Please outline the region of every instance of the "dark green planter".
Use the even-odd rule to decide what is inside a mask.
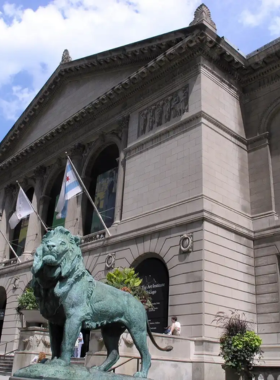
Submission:
[[[228,380],[251,380],[252,378],[251,376],[245,373],[241,374],[243,375],[239,375],[232,369],[228,369],[228,367],[225,371],[226,375],[225,379]]]

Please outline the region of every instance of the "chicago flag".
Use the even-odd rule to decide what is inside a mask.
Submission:
[[[68,159],[67,162],[64,177],[62,184],[61,190],[57,205],[55,211],[59,213],[57,214],[56,218],[58,219],[65,218],[67,213],[67,208],[68,200],[75,196],[76,195],[82,192],[82,189],[69,161]]]

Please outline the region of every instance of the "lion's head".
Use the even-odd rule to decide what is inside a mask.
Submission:
[[[80,247],[80,238],[77,236],[73,236],[68,230],[63,227],[56,227],[54,230],[50,231],[43,237],[41,245],[37,249],[34,257],[34,261],[32,270],[34,277],[48,277],[50,278],[67,277],[74,268],[82,261],[82,257]]]

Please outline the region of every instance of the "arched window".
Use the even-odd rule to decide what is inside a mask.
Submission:
[[[168,271],[164,263],[160,259],[154,258],[147,258],[138,265],[136,266],[135,271],[143,281],[142,285],[146,290],[150,294],[154,308],[147,311],[149,323],[152,331],[158,333],[163,333],[165,329],[168,325],[168,315],[169,293],[169,276]]]
[[[27,217],[23,219],[18,223],[13,232],[12,245],[13,248],[19,257],[22,255],[24,251],[27,233],[29,218],[31,216],[27,216]],[[25,192],[30,202],[32,203],[32,199],[34,194],[34,188],[29,188],[29,190]],[[10,258],[14,258],[14,254],[11,250],[10,254]]]
[[[114,144],[113,144],[106,147],[99,155],[95,161],[90,176],[91,182],[89,188],[89,192],[108,229],[113,224],[114,219],[116,196],[118,169],[118,164],[119,152],[118,147]],[[104,229],[99,219],[98,215],[94,211],[93,207],[89,201],[87,201],[85,224],[84,227],[85,235],[99,231]]]
[[[56,218],[57,214],[55,211],[56,206],[61,190],[62,183],[64,175],[64,171],[61,171],[57,176],[55,180],[49,196],[50,196],[50,198],[47,215],[46,223],[48,227],[53,228],[57,227],[58,226],[64,226],[65,224],[65,218],[58,219]]]
[[[6,305],[7,299],[6,295],[6,291],[4,287],[0,286],[0,340],[1,342],[1,338],[3,326],[5,314]]]

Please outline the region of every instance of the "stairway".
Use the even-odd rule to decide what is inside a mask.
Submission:
[[[13,363],[14,357],[13,355],[9,356],[0,355],[0,375],[4,375],[8,376],[11,375]]]
[[[81,365],[84,366],[85,362],[85,358],[73,358],[72,356],[71,360],[71,364]]]

